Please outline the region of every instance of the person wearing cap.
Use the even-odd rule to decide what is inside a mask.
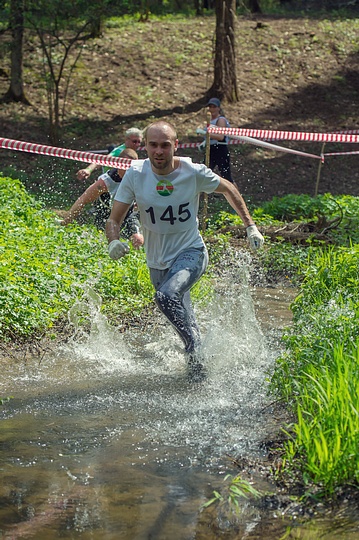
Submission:
[[[209,168],[214,170],[217,165],[220,176],[233,183],[231,172],[230,155],[228,144],[229,137],[222,134],[211,134],[210,141],[210,157]],[[211,114],[210,124],[220,127],[230,127],[229,121],[226,118],[221,112],[221,101],[217,98],[211,98],[206,105],[206,106]]]
[[[106,224],[106,232],[109,256],[114,260],[119,259],[128,253],[129,247],[118,239],[122,222],[133,200],[137,201],[143,233],[147,265],[149,269],[151,281],[155,289],[155,300],[159,308],[177,332],[184,345],[188,366],[188,377],[191,382],[199,382],[205,378],[200,333],[191,302],[190,290],[205,272],[208,262],[208,252],[199,230],[197,217],[200,194],[216,192],[224,197],[240,217],[246,229],[247,238],[251,249],[256,250],[262,247],[264,239],[255,224],[237,187],[202,164],[192,162],[191,158],[174,156],[178,146],[176,130],[172,124],[161,120],[152,123],[145,129],[144,136],[148,159],[135,161],[127,171],[116,193],[110,217]]]

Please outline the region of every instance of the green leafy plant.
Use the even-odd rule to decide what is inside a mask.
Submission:
[[[254,217],[261,217],[261,215],[271,216],[273,220],[287,221],[309,221],[316,225],[319,230],[329,233],[332,241],[338,244],[348,245],[352,242],[359,242],[359,235],[358,231],[359,219],[359,198],[347,195],[333,196],[329,193],[312,197],[304,194],[300,195],[287,195],[281,198],[275,197],[270,201],[263,203],[262,208],[254,211]]]
[[[13,397],[12,396],[8,396],[10,397],[0,398],[0,405],[2,405],[7,402],[11,400],[9,399],[13,399]]]
[[[259,498],[263,495],[257,490],[246,480],[239,475],[234,477],[229,474],[225,476],[223,481],[228,483],[227,484],[221,493],[215,490],[213,492],[214,496],[201,506],[205,509],[215,503],[218,503],[222,505],[226,504],[231,508],[238,512],[239,510],[239,504],[242,499],[255,498]]]
[[[1,216],[0,221],[2,238],[0,252],[1,256],[0,273],[0,334],[2,338],[13,336],[29,337],[52,327],[55,321],[66,316],[69,307],[83,296],[86,284],[96,288],[105,301],[115,299],[122,306],[122,311],[130,312],[134,307],[139,310],[151,302],[153,293],[146,269],[144,253],[132,253],[118,264],[108,257],[106,247],[107,243],[103,233],[91,226],[81,227],[76,224],[66,227],[60,227],[55,224],[55,216],[29,195],[20,182],[0,177]],[[11,181],[11,191],[7,188]]]
[[[270,244],[265,244],[264,249],[257,254],[256,261],[262,272],[268,282],[286,282],[292,285],[296,285],[300,284],[303,278],[303,274],[313,254],[313,250],[305,246],[296,246],[286,242],[278,242]]]

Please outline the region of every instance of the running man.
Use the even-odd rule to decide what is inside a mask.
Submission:
[[[175,128],[169,122],[160,121],[150,124],[145,131],[144,136],[148,159],[138,160],[127,170],[115,196],[112,211],[106,226],[109,256],[113,259],[119,259],[128,252],[128,246],[119,240],[121,224],[132,201],[136,200],[139,210],[147,262],[152,283],[155,289],[155,299],[159,308],[171,323],[183,341],[188,362],[190,380],[198,382],[204,378],[200,333],[191,303],[190,290],[205,272],[208,262],[207,250],[199,230],[197,217],[200,193],[221,193],[241,218],[246,228],[247,238],[252,249],[258,249],[263,245],[264,239],[255,224],[238,189],[230,182],[220,177],[204,165],[192,163],[190,158],[175,157],[178,142]]]

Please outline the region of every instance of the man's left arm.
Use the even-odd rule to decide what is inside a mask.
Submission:
[[[246,229],[247,238],[252,249],[256,250],[262,247],[264,242],[264,238],[258,230],[242,196],[235,185],[223,178],[220,178],[220,183],[215,192],[223,194],[231,206],[241,218]]]

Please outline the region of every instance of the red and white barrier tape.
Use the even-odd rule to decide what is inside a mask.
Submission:
[[[182,148],[195,148],[199,147],[202,143],[202,142],[198,143],[182,143],[178,144],[177,148],[181,149]],[[144,146],[139,148],[138,147],[138,151],[146,151],[146,147]]]
[[[349,152],[340,152],[328,153],[324,153],[323,156],[329,156],[346,155],[354,155],[359,154],[359,151],[353,151]]]
[[[128,169],[132,163],[132,159],[125,158],[102,156],[98,154],[87,152],[66,149],[50,146],[18,141],[10,139],[0,138],[0,147],[8,149],[33,153],[65,158],[90,163],[94,163],[105,166],[116,167],[123,169]]]
[[[309,157],[323,160],[324,162],[324,158],[325,157],[313,154],[286,148],[263,141],[249,137],[241,136],[235,136],[240,140],[248,143],[278,151],[299,155],[305,157]]]
[[[223,128],[211,125],[207,128],[209,133],[219,133],[232,137],[228,144],[243,144],[248,143],[278,151],[295,154],[305,157],[309,157],[324,160],[324,156],[329,156],[355,154],[359,154],[357,151],[347,152],[326,153],[321,155],[317,155],[278,146],[264,141],[273,140],[287,140],[311,142],[328,142],[359,143],[359,130],[351,130],[334,133],[315,133],[293,132],[266,130],[262,130],[243,128]],[[13,140],[0,137],[0,148],[8,149],[65,158],[88,163],[94,163],[105,166],[127,169],[131,166],[132,160],[125,158],[105,156],[91,152],[79,151],[44,145]],[[180,143],[177,148],[197,148],[203,143]],[[138,149],[145,150],[145,147]]]
[[[228,128],[215,126],[211,125],[208,129],[208,133],[213,133],[222,134],[230,136],[240,136],[253,137],[258,139],[275,140],[287,140],[311,142],[332,142],[359,143],[359,134],[355,134],[351,132],[343,133],[317,133],[295,132],[264,130],[241,128]]]

